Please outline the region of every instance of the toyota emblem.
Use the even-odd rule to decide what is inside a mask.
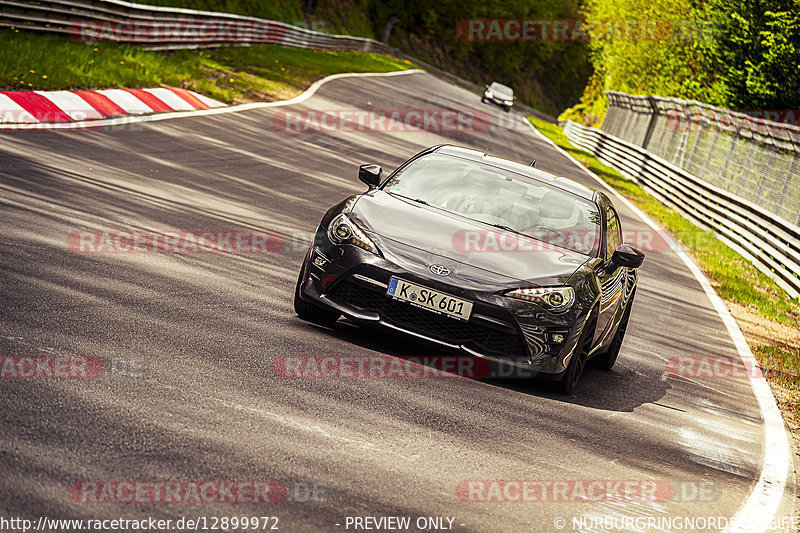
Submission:
[[[448,276],[451,272],[449,268],[442,265],[434,264],[430,266],[430,271],[434,274],[441,276]]]

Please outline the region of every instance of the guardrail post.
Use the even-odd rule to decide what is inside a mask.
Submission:
[[[642,142],[642,147],[647,149],[650,143],[653,133],[654,128],[658,114],[658,108],[655,100],[652,96],[648,96],[647,99],[651,111],[650,114],[650,118],[645,134],[644,138]]]
[[[750,142],[749,145],[749,149],[748,154],[743,163],[741,172],[737,183],[736,192],[737,195],[741,195],[742,186],[744,182],[749,180],[750,170],[750,164],[753,158],[756,146],[756,142]]]
[[[705,161],[703,165],[703,171],[706,175],[710,174],[709,168],[711,165],[712,159],[715,153],[716,147],[718,143],[720,132],[717,126],[714,126],[714,136]]]

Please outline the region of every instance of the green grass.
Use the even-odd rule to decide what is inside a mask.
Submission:
[[[756,346],[753,350],[757,358],[761,363],[765,377],[772,383],[776,383],[790,393],[783,398],[777,398],[782,407],[791,413],[795,421],[800,421],[800,350],[777,346],[761,345]]]
[[[318,79],[331,74],[346,72],[385,72],[412,68],[411,64],[385,56],[353,52],[311,50],[273,45],[261,45],[249,47],[230,47],[208,50],[183,50],[171,52],[157,52],[115,43],[82,43],[58,35],[40,34],[28,31],[2,30],[0,34],[0,47],[3,51],[3,60],[0,64],[0,84],[3,90],[34,90],[156,87],[162,85],[189,88],[227,103],[281,99],[296,94]]]

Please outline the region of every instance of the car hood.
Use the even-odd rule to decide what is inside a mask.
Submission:
[[[350,213],[351,218],[370,235],[387,258],[422,264],[426,270],[431,264],[443,264],[457,272],[471,271],[469,277],[474,278],[479,270],[495,275],[487,277],[493,282],[528,283],[542,286],[563,284],[590,257],[501,230],[434,208],[396,197],[377,189],[362,196],[357,200]]]

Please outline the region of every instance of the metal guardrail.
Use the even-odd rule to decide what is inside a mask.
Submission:
[[[800,227],[747,200],[697,177],[641,147],[600,130],[569,121],[563,129],[571,143],[590,152],[603,162],[616,169],[627,178],[634,180],[660,201],[672,207],[701,228],[712,231],[724,242],[777,282],[793,298],[800,298]]]
[[[427,64],[385,44],[371,39],[342,35],[332,35],[295,26],[287,23],[231,14],[138,4],[119,0],[0,0],[0,26],[70,35],[77,40],[86,39],[111,40],[158,50],[208,48],[230,45],[276,44],[295,47],[337,50],[352,50],[382,54],[406,61],[447,82],[481,95],[484,87]],[[516,104],[518,110],[553,123],[557,122],[552,116],[523,104]]]
[[[737,112],[712,106],[698,101],[654,96],[636,95],[607,91],[609,106],[602,126],[602,130],[644,148],[709,183],[728,191],[796,224],[800,224],[800,128],[800,110],[788,110]]]

